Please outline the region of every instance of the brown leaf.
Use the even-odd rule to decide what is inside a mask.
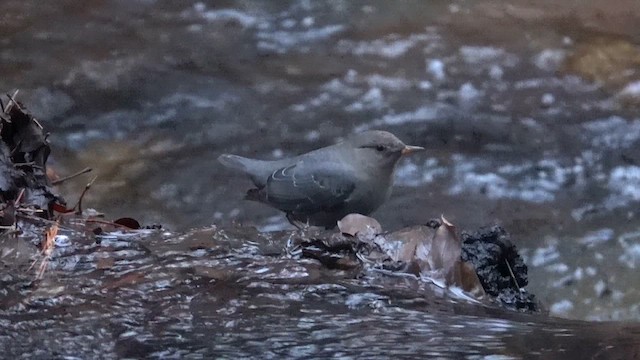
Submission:
[[[477,297],[481,297],[485,295],[484,289],[478,277],[475,269],[472,264],[459,260],[458,260],[446,275],[446,281],[447,285],[453,285],[458,286],[467,292],[472,294]]]
[[[419,225],[399,230],[388,235],[385,237],[389,240],[399,241],[404,244],[395,256],[391,256],[397,261],[410,262],[415,260],[417,248],[418,244],[424,243],[428,239],[433,239],[435,230],[426,226]]]
[[[441,224],[437,229],[427,226],[415,226],[391,233],[386,236],[387,240],[399,241],[404,244],[392,258],[397,261],[407,262],[407,272],[417,274],[425,274],[437,280],[443,280],[448,285],[459,286],[464,290],[477,296],[484,296],[484,290],[472,265],[461,261],[462,244],[456,233],[454,225],[442,217]]]
[[[72,208],[70,209],[63,205],[56,202],[57,203],[53,203],[52,208],[55,211],[61,213],[70,213],[75,211],[76,210]]]
[[[114,223],[128,228],[131,229],[140,229],[140,223],[136,220],[132,218],[124,217],[118,219],[114,221]]]
[[[337,224],[340,231],[344,234],[349,235],[354,237],[358,234],[365,236],[374,236],[382,232],[382,228],[379,222],[373,218],[356,213],[352,213],[339,220]]]
[[[398,231],[389,235],[388,238],[404,242],[404,246],[400,249],[395,260],[406,262],[416,262],[419,266],[421,272],[441,270],[444,274],[453,266],[456,261],[460,259],[461,249],[461,243],[455,233],[455,227],[444,219],[442,224],[436,229],[426,226],[416,226]]]
[[[461,253],[461,243],[455,232],[455,227],[442,216],[442,225],[437,229],[430,247],[429,258],[427,261],[430,263],[432,269],[442,269],[446,272],[460,259]],[[421,253],[419,248],[416,254],[420,257]]]

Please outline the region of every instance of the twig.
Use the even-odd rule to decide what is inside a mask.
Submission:
[[[32,117],[33,122],[38,126],[41,130],[44,129],[42,125],[39,123],[35,117]]]
[[[97,178],[97,176],[94,176],[92,180],[85,186],[85,188],[81,194],[75,207],[73,208],[77,208],[76,213],[77,214],[82,214],[82,202],[83,198],[85,195]]]
[[[80,233],[85,232],[85,229],[79,227],[75,227],[68,224],[62,224],[57,221],[59,220],[49,220],[42,217],[22,212],[16,214],[16,218],[17,217],[25,221],[29,221],[30,223],[39,225],[46,224],[52,225],[57,224],[58,228]]]
[[[20,90],[16,90],[13,95],[11,95],[7,93],[6,95],[10,100],[6,106],[5,109],[5,113],[8,113],[13,105],[17,106],[19,110],[23,110],[22,109],[15,99],[19,91]]]
[[[27,166],[31,166],[32,168],[35,164],[35,162],[26,162],[22,163],[13,163],[14,167]]]
[[[70,175],[64,177],[54,181],[52,181],[52,185],[57,185],[63,182],[71,179],[81,175],[92,171],[92,168],[86,168]]]
[[[21,188],[19,193],[14,202],[14,207],[17,208],[18,208],[18,206],[22,200],[22,196],[23,197],[25,192],[25,188]]]
[[[514,273],[507,259],[505,259],[505,262],[509,271],[510,274],[519,292],[521,289],[518,283]]]
[[[19,207],[15,209],[20,212],[26,214],[44,213],[46,211],[43,209],[37,209],[30,207]]]
[[[9,155],[13,156],[17,153],[20,148],[20,147],[22,143],[22,139],[20,139],[14,148],[14,149],[11,150],[11,154]]]

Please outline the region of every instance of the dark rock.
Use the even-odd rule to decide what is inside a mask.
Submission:
[[[463,241],[461,259],[465,261],[472,263],[486,292],[497,299],[502,305],[519,310],[530,311],[539,311],[539,306],[533,294],[528,293],[524,288],[528,283],[527,274],[528,270],[515,245],[511,242],[509,234],[500,226],[482,228],[474,233],[463,232],[461,236]]]

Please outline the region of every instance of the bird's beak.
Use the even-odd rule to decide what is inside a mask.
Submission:
[[[426,150],[423,147],[417,146],[406,145],[401,151],[402,156],[406,155],[419,151],[421,151]]]

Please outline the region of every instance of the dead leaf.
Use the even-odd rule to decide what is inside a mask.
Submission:
[[[136,220],[132,218],[124,217],[118,219],[114,221],[114,223],[119,225],[124,226],[130,229],[140,229],[140,223]]]
[[[472,294],[477,297],[483,297],[485,293],[484,289],[472,264],[459,260],[458,260],[446,275],[446,283],[449,285],[454,285],[458,286],[467,292]]]
[[[418,225],[396,231],[385,236],[390,241],[399,241],[404,244],[396,254],[390,254],[395,261],[412,262],[416,257],[416,253],[418,244],[423,243],[425,239],[432,239],[435,233],[434,229],[426,226]],[[429,252],[430,250],[425,248],[423,251]],[[422,244],[425,246],[428,244]]]
[[[398,231],[387,235],[388,240],[402,241],[404,244],[393,258],[397,261],[405,262],[407,271],[416,274],[424,274],[436,280],[441,280],[448,285],[458,286],[473,295],[480,296],[484,295],[484,290],[473,266],[461,260],[462,244],[458,236],[454,225],[442,217],[440,226],[436,229],[426,226],[416,226]]]
[[[63,205],[56,202],[57,203],[53,203],[52,207],[52,211],[53,210],[60,213],[70,213],[76,211],[72,208],[70,209]]]
[[[431,243],[429,255],[424,260],[428,262],[432,269],[442,269],[447,273],[459,258],[460,260],[461,252],[461,242],[455,232],[455,227],[442,216],[442,225],[438,227]],[[417,255],[420,259],[423,252],[417,251]]]
[[[356,213],[352,213],[339,220],[337,224],[340,231],[344,234],[349,235],[354,237],[359,234],[372,237],[382,232],[382,228],[380,224],[376,219]]]

